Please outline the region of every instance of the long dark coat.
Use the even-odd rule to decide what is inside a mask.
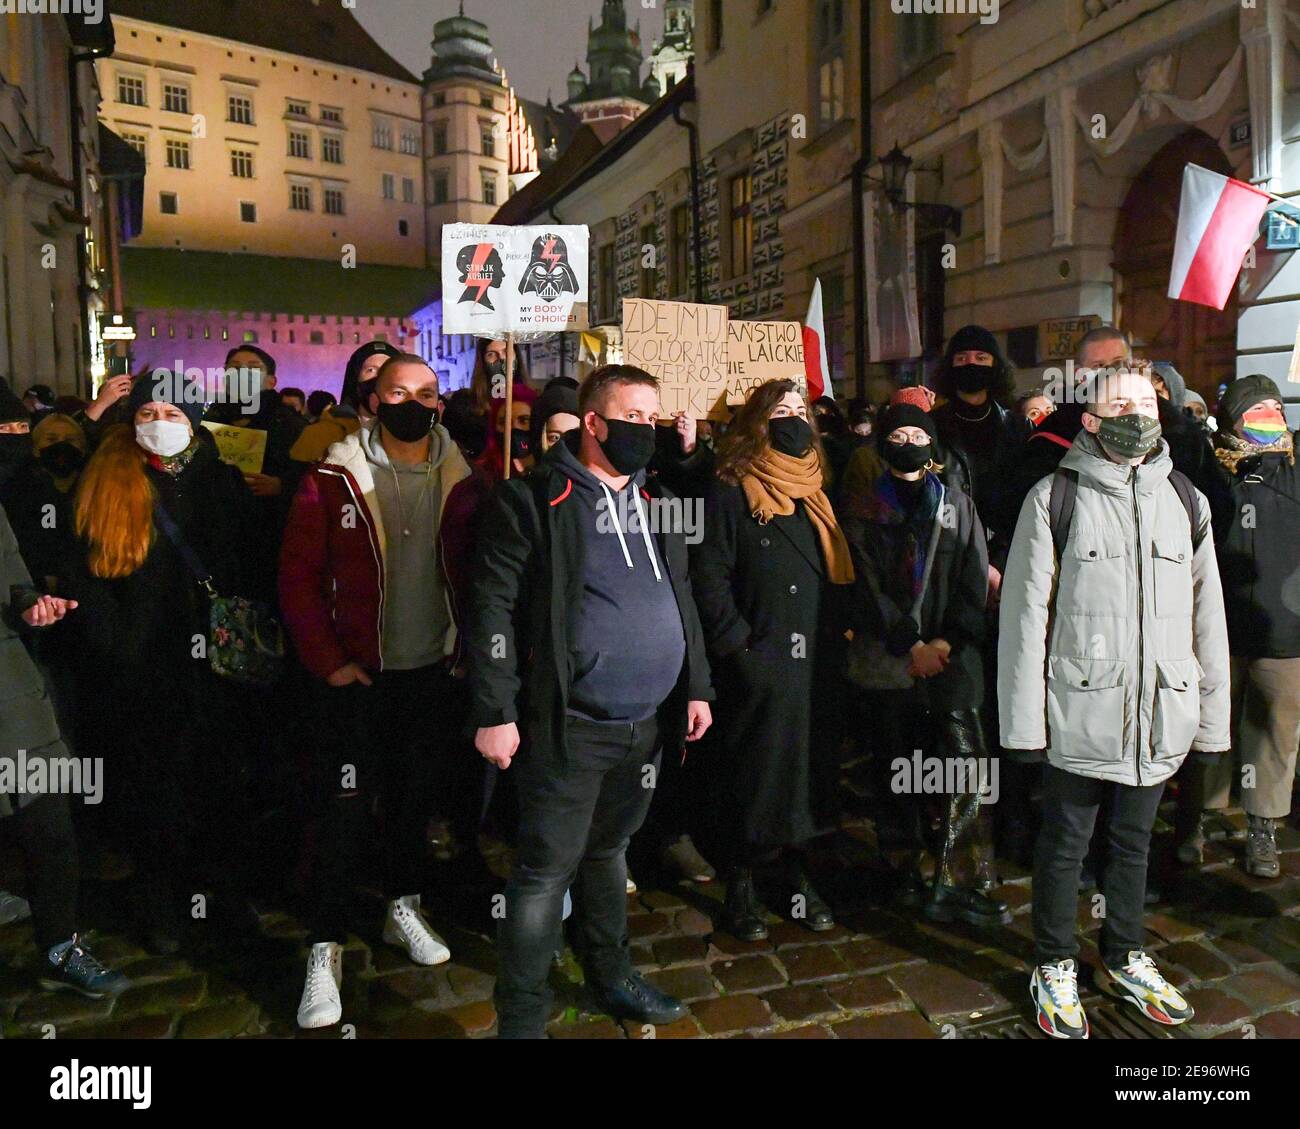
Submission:
[[[817,537],[801,501],[793,515],[762,525],[751,515],[741,487],[716,482],[705,500],[703,541],[692,547],[692,580],[719,695],[715,719],[725,793],[731,801],[742,842],[752,848],[797,845],[834,826],[834,792],[838,767],[845,620],[840,612],[850,587],[829,584]]]

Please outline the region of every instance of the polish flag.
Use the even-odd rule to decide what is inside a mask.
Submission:
[[[815,281],[803,330],[803,342],[805,358],[805,368],[809,400],[814,401],[824,395],[833,399],[833,392],[829,378],[829,367],[826,349],[821,283],[819,279]]]
[[[1257,238],[1259,222],[1270,202],[1268,194],[1250,185],[1189,163],[1184,172],[1168,297],[1223,309],[1240,270],[1245,253]]]

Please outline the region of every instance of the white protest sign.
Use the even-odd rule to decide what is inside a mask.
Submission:
[[[530,226],[451,224],[442,227],[442,273],[443,333],[503,337],[510,332],[522,339],[588,328],[588,281],[589,229],[583,225]]]

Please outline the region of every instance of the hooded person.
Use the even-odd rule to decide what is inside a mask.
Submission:
[[[300,464],[313,464],[319,462],[331,446],[355,433],[364,420],[373,419],[369,406],[376,376],[385,361],[398,354],[398,350],[385,342],[371,341],[354,350],[347,362],[337,405],[324,412],[300,433],[289,452],[291,458]]]
[[[539,456],[543,455],[565,434],[577,428],[581,424],[578,412],[578,388],[567,378],[556,378],[546,386],[533,407],[532,416],[532,444],[534,452]]]
[[[1158,360],[1151,365],[1153,383],[1157,392],[1162,438],[1166,441],[1174,468],[1186,476],[1209,500],[1215,521],[1227,519],[1227,494],[1223,478],[1215,464],[1214,454],[1208,433],[1184,411],[1187,389],[1185,380],[1172,363]]]
[[[1012,530],[1006,523],[1001,493],[1006,480],[1005,469],[1031,427],[1003,404],[1013,396],[1013,370],[995,336],[981,325],[966,325],[951,336],[933,386],[944,402],[933,409],[946,486],[970,494],[990,539],[990,562],[998,576],[993,577],[995,590]]]
[[[1233,748],[1254,786],[1241,789],[1241,803],[1248,817],[1245,868],[1251,876],[1272,879],[1281,875],[1276,829],[1290,813],[1297,749],[1300,744],[1300,603],[1292,594],[1300,589],[1300,476],[1296,464],[1296,436],[1287,428],[1281,391],[1271,379],[1257,374],[1236,379],[1221,398],[1215,444],[1217,459],[1229,484],[1231,519],[1216,523],[1215,531],[1232,663],[1233,705]],[[1196,758],[1180,799],[1177,841],[1180,861],[1193,866],[1203,860],[1206,815],[1228,808],[1236,766],[1231,756]]]
[[[1207,422],[1210,418],[1208,405],[1203,397],[1195,391],[1187,390],[1184,399],[1184,411],[1203,427],[1207,429]]]
[[[72,498],[77,480],[87,458],[88,444],[84,430],[72,416],[47,412],[31,431],[32,457],[0,491],[0,501],[6,510],[29,572],[46,591],[57,591],[57,576],[73,544]]]
[[[31,458],[31,414],[22,400],[13,393],[5,379],[0,376],[0,486],[4,485]]]
[[[986,537],[970,496],[945,488],[936,458],[937,432],[929,410],[903,389],[877,419],[878,445],[885,470],[871,489],[858,495],[845,521],[845,535],[853,552],[855,583],[854,632],[847,665],[849,679],[868,694],[870,715],[882,734],[876,760],[882,775],[880,793],[898,801],[877,826],[883,848],[899,850],[905,893],[924,899],[927,918],[986,926],[1011,920],[1007,905],[979,891],[981,871],[991,863],[991,818],[983,799],[991,785],[981,709],[985,694],[984,656],[988,575]],[[941,797],[934,885],[926,891],[916,867],[931,819],[923,819],[920,781],[899,788],[898,765],[908,765],[919,745],[928,745],[947,762],[980,766]]]
[[[509,444],[512,476],[524,474],[534,465],[536,454],[532,438],[532,417],[539,395],[526,385],[515,383],[510,404],[510,420],[507,430],[506,399],[492,399],[489,407],[487,440],[483,452],[474,465],[486,474],[493,483],[504,477],[503,457],[505,445]]]

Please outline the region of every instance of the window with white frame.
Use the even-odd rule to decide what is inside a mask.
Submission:
[[[309,103],[291,99],[287,101],[286,114],[293,116],[306,117],[310,116],[310,107]]]
[[[190,144],[188,140],[168,139],[165,144],[166,162],[167,167],[175,169],[187,170],[191,168],[190,155]]]
[[[301,159],[311,159],[311,152],[310,135],[306,131],[290,129],[289,134],[289,156]]]
[[[495,134],[493,125],[489,123],[485,123],[480,126],[481,148],[482,154],[490,157],[495,156]]]
[[[487,170],[481,170],[481,181],[482,201],[486,204],[497,204],[497,177],[494,172]]]
[[[411,178],[403,178],[402,183],[402,199],[404,203],[410,204],[415,202],[415,181]]]
[[[334,135],[323,135],[321,141],[322,160],[327,163],[338,164],[343,164],[342,138]]]
[[[188,85],[167,80],[163,85],[163,109],[168,112],[190,114],[190,91]]]
[[[146,96],[145,80],[143,76],[119,73],[117,77],[117,102],[124,104],[143,107],[147,105]]]
[[[251,95],[231,93],[228,97],[228,121],[237,124],[250,125],[254,124],[253,101]]]
[[[391,173],[383,173],[381,179],[382,197],[386,200],[395,200],[395,176]]]
[[[254,176],[253,152],[248,150],[234,149],[231,153],[231,171],[233,176],[239,178],[250,179]]]
[[[321,106],[321,120],[338,124],[342,124],[342,110],[334,107],[327,107]]]
[[[434,204],[443,204],[449,201],[449,181],[446,172],[438,172],[433,175],[432,188],[432,200]]]
[[[403,129],[401,133],[400,142],[400,150],[403,154],[410,155],[418,155],[419,151],[419,134],[417,130],[411,129]]]
[[[372,147],[380,149],[389,150],[393,149],[393,131],[391,123],[377,118],[373,123],[372,138]]]
[[[312,207],[310,186],[302,184],[290,184],[290,209],[297,211],[311,211]]]
[[[323,194],[323,206],[325,214],[336,215],[345,215],[344,197],[343,190],[336,188],[325,188]]]

